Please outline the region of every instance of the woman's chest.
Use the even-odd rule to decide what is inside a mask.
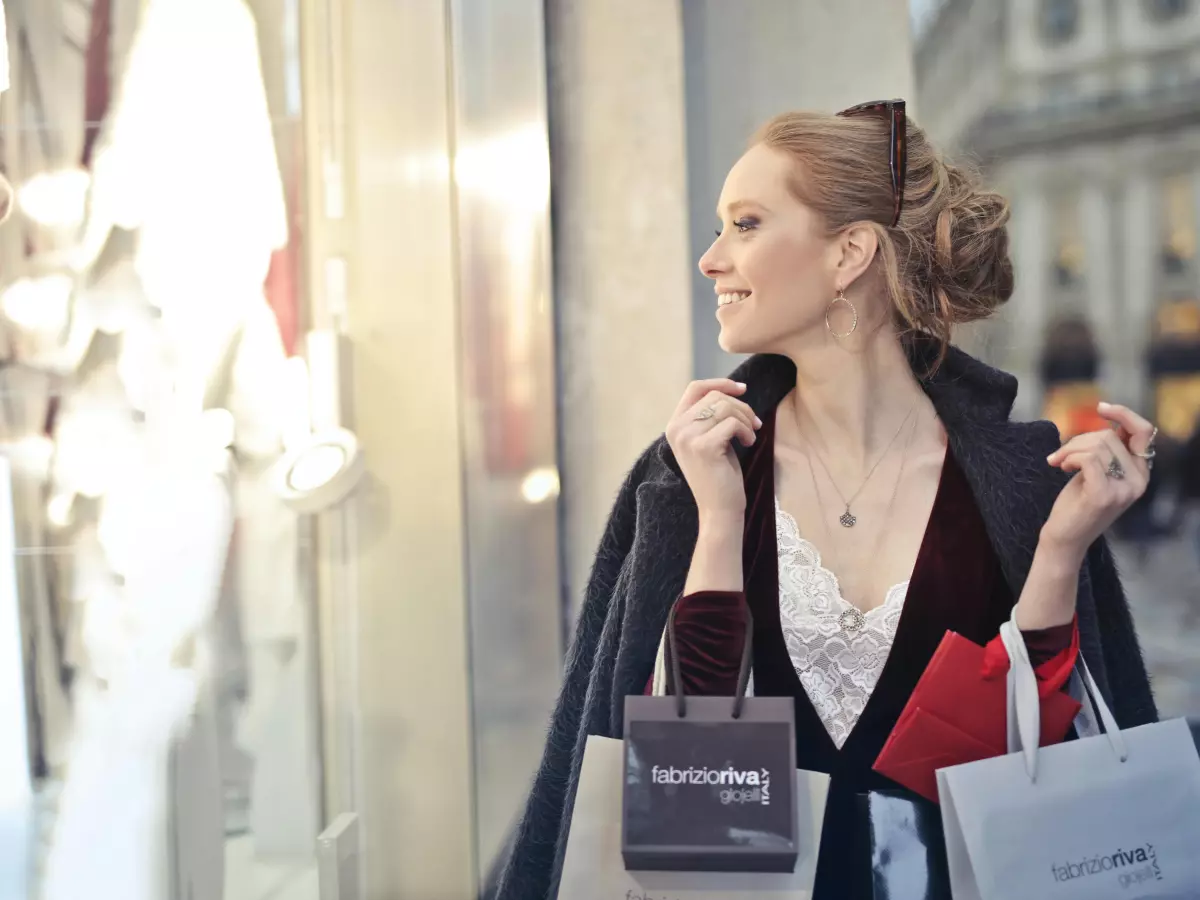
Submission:
[[[747,594],[755,619],[755,690],[766,695],[788,694],[797,697],[798,724],[831,738],[823,752],[846,749],[854,760],[872,760],[948,629],[981,644],[992,638],[1011,609],[1012,599],[969,487],[949,454],[934,503],[921,526],[921,539],[906,567],[889,584],[879,586],[879,601],[864,612],[845,597],[838,574],[827,568],[821,554],[777,501],[771,528],[754,547]]]
[[[886,605],[899,587],[907,583],[918,563],[941,487],[945,456],[944,448],[938,448],[910,461],[904,472],[884,473],[896,477],[890,485],[886,478],[875,484],[867,483],[856,497],[845,503],[833,482],[816,477],[804,466],[781,458],[775,474],[780,546],[791,544],[799,548],[799,553],[780,553],[781,574],[807,572],[815,568],[804,563],[805,556],[820,560],[815,570],[834,580],[840,598],[863,614]]]

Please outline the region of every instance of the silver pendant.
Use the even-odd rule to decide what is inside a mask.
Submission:
[[[862,628],[865,623],[865,616],[861,611],[856,608],[845,609],[839,616],[838,621],[839,626],[843,631],[850,632],[855,632]]]
[[[853,527],[857,521],[856,517],[851,513],[848,506],[846,510],[839,518],[839,521],[841,525],[847,528]]]

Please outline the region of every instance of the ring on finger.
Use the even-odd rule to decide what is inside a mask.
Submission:
[[[1133,454],[1148,461],[1153,459],[1156,455],[1155,443],[1158,432],[1158,428],[1154,427],[1151,435],[1144,450],[1142,451],[1135,451]]]
[[[714,418],[716,410],[715,406],[709,406],[700,410],[694,417],[694,421],[702,421]]]
[[[1107,477],[1117,480],[1122,480],[1127,476],[1124,468],[1116,457],[1113,457],[1107,468],[1106,473]]]

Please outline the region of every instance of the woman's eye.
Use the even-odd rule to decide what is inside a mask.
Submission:
[[[755,228],[759,224],[757,219],[750,217],[746,217],[736,220],[732,223],[739,233],[744,233]],[[723,232],[720,228],[715,231],[716,237],[720,238]]]

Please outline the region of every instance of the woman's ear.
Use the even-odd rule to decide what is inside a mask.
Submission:
[[[856,223],[846,228],[840,233],[838,241],[839,252],[837,269],[840,283],[848,289],[869,267],[875,257],[878,246],[878,236],[874,228],[869,223]]]

